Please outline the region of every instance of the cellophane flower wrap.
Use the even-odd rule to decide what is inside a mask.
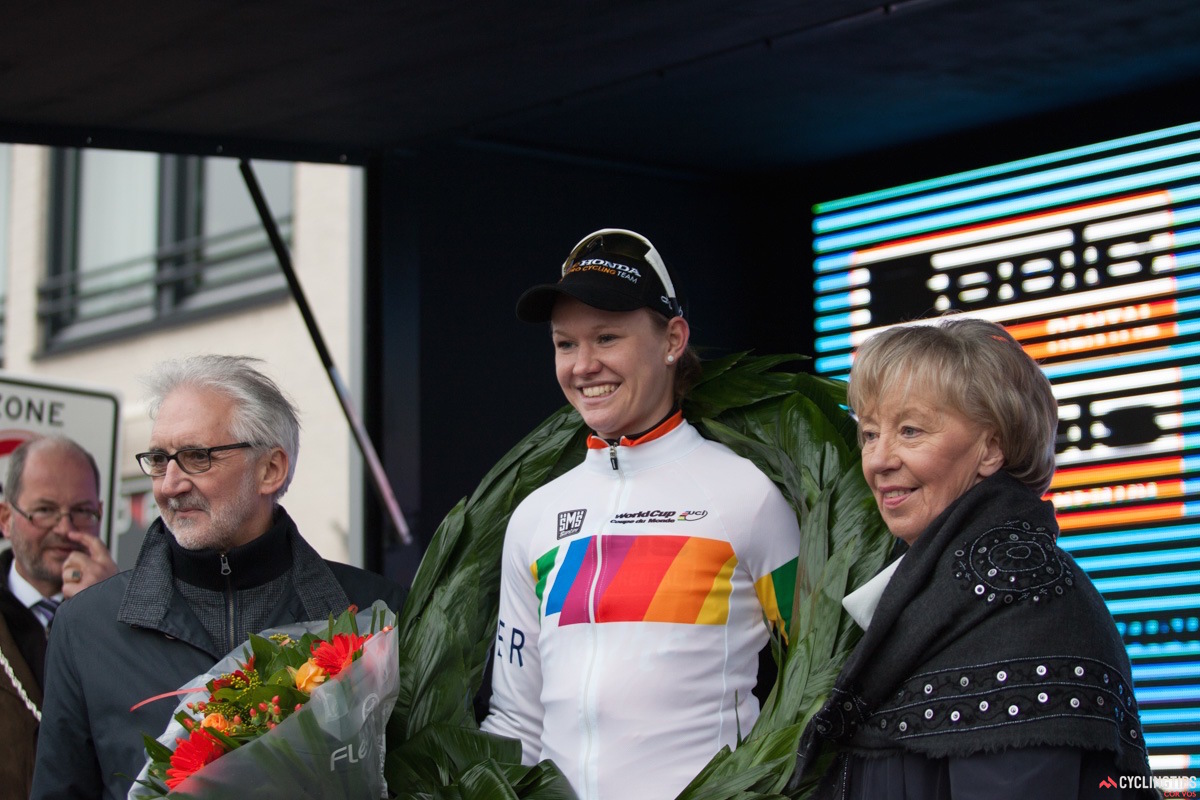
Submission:
[[[337,618],[305,622],[263,631],[181,688],[182,697],[166,730],[155,740],[145,736],[148,759],[127,797],[131,800],[156,797],[245,800],[246,796],[264,800],[302,798],[361,800],[388,796],[383,772],[386,725],[399,691],[397,634],[394,614],[379,600],[369,610],[350,609]]]

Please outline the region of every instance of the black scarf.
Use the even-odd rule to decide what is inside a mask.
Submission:
[[[865,757],[903,750],[938,758],[1035,746],[1061,746],[1114,753],[1117,767],[1129,774],[1149,775],[1127,654],[1104,602],[1086,575],[1056,543],[1058,530],[1052,507],[1003,470],[972,488],[947,508],[916,540],[886,587],[867,631],[839,674],[830,698],[805,731],[800,752],[801,764],[809,762],[823,741]]]

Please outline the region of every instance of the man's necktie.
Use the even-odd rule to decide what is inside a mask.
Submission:
[[[35,614],[46,628],[48,633],[50,624],[61,601],[50,598],[43,598],[37,602],[31,607],[31,611]]]

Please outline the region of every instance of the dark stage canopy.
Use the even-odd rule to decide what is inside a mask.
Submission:
[[[816,164],[1145,91],[1174,92],[1180,106],[1194,101],[1200,68],[1200,3],[1188,0],[911,0],[881,5],[871,0],[657,0],[540,0],[439,3],[198,0],[49,3],[9,0],[0,27],[0,141],[350,162],[445,142],[472,142],[707,173],[742,173]]]

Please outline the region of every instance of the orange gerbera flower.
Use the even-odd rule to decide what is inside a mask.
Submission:
[[[166,783],[169,789],[173,790],[182,782],[204,766],[218,758],[226,752],[225,746],[202,727],[197,727],[187,739],[179,739],[175,750],[170,759],[170,766],[167,770],[167,778]]]
[[[331,642],[321,642],[313,646],[311,652],[314,661],[330,676],[337,674],[351,663],[354,655],[370,637],[370,633],[365,637],[354,634],[336,634]]]

